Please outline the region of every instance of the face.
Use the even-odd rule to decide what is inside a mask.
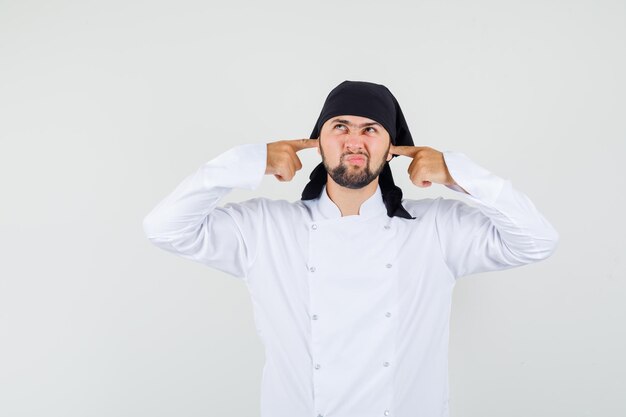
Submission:
[[[356,189],[364,187],[376,179],[384,167],[385,162],[391,159],[392,155],[389,151],[391,142],[388,132],[374,120],[364,117],[349,115],[333,116],[323,124],[319,140],[318,152],[322,157],[323,163],[330,176],[338,185],[352,189]]]

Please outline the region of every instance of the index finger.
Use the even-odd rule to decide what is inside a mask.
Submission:
[[[293,146],[295,151],[300,151],[300,150],[309,148],[318,147],[318,139],[310,139],[306,138],[304,139],[300,139],[290,140],[286,141],[288,142]]]
[[[402,155],[410,157],[414,157],[417,153],[422,147],[412,146],[397,146],[391,145],[390,148],[389,152],[393,154],[400,155]]]

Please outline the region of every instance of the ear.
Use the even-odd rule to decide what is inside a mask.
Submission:
[[[393,153],[389,152],[388,153],[386,160],[388,163],[392,158],[393,160]],[[389,149],[391,149],[392,143],[391,144],[391,139],[389,139],[390,143],[389,144]]]

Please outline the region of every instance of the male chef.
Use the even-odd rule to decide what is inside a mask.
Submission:
[[[330,92],[309,138],[238,145],[204,163],[151,210],[142,223],[147,237],[157,247],[226,273],[244,282],[251,297],[257,332],[265,348],[266,359],[262,373],[260,407],[262,417],[448,417],[448,340],[452,293],[458,279],[471,274],[508,269],[540,261],[554,253],[559,235],[525,194],[513,187],[511,182],[474,163],[465,153],[415,146],[399,104],[386,86],[370,82],[345,80]],[[218,204],[233,188],[256,189],[267,174],[288,182],[303,167],[297,153],[315,147],[322,161],[312,172],[300,199],[291,202],[260,197],[237,203]],[[415,188],[407,191],[415,199],[405,199],[401,189],[394,184],[389,163],[396,156],[412,158],[407,174]],[[419,189],[439,183],[457,192],[459,199],[419,198]]]

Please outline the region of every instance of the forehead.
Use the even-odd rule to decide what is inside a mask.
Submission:
[[[337,118],[338,119],[346,120],[351,123],[358,126],[363,124],[370,123],[379,123],[372,119],[365,117],[353,115],[340,115],[338,116],[334,116],[328,119],[324,124],[325,125],[335,122]]]

